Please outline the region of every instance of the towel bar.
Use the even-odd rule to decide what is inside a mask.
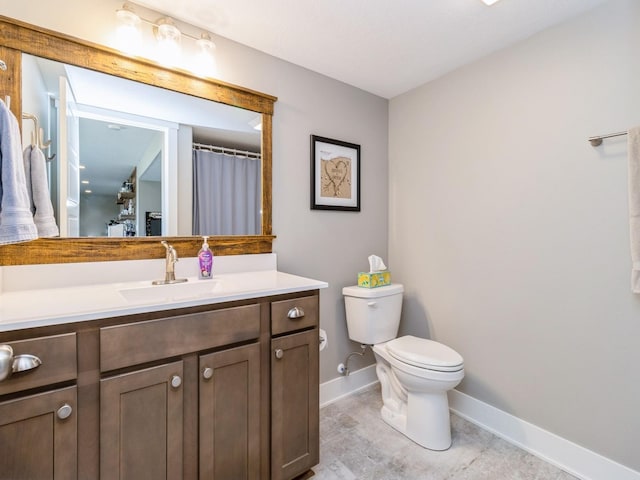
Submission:
[[[598,146],[602,144],[603,139],[615,137],[620,136],[627,135],[628,131],[622,131],[624,132],[619,132],[598,136],[590,137],[588,140],[591,144],[594,147]]]

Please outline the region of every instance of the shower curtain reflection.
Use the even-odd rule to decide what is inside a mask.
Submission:
[[[261,231],[261,162],[259,154],[238,151],[216,147],[199,146],[193,148],[193,235],[259,235]]]

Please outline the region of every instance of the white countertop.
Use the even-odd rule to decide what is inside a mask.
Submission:
[[[0,331],[5,331],[83,321],[171,309],[218,303],[326,288],[328,283],[272,270],[254,271],[219,274],[208,280],[200,280],[196,277],[189,277],[186,283],[163,286],[152,286],[151,281],[137,281],[103,284],[66,286],[61,288],[45,288],[30,290],[7,291],[0,294]]]

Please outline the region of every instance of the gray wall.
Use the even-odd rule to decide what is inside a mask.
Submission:
[[[613,0],[594,11],[391,100],[390,105],[390,262],[396,278],[407,286],[403,319],[403,331],[430,337],[452,346],[465,357],[466,376],[459,390],[639,471],[640,417],[636,411],[640,402],[640,296],[631,294],[627,186],[626,139],[612,139],[594,150],[586,140],[589,136],[624,130],[640,123],[640,1]]]
[[[273,126],[273,231],[277,238],[274,245],[280,270],[326,281],[331,285],[321,292],[321,325],[328,333],[329,345],[321,354],[321,382],[337,376],[336,368],[349,352],[358,347],[347,340],[341,287],[356,283],[356,273],[368,267],[367,256],[372,253],[386,257],[388,217],[387,155],[388,101],[381,98],[222,38],[215,38],[219,79],[277,96]],[[362,173],[361,213],[310,211],[310,134],[334,138],[361,145]],[[112,44],[116,24],[115,10],[123,5],[121,0],[34,0],[27,2],[10,2],[3,6],[2,14],[101,44]],[[185,39],[183,48],[190,47]]]
[[[111,195],[98,195],[94,194],[88,195],[80,193],[80,210],[81,214],[80,231],[80,236],[106,236],[108,231],[107,226],[110,220],[117,219],[123,205],[115,204],[115,194]]]

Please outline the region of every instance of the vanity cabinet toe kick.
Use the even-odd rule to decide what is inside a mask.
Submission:
[[[165,478],[170,479],[289,479],[312,474],[311,468],[319,462],[318,290],[292,294],[77,323],[0,333],[0,345],[10,345],[14,356],[29,354],[38,357],[42,363],[33,370],[11,374],[0,382],[0,480],[17,478],[60,479],[98,478],[103,479]]]

